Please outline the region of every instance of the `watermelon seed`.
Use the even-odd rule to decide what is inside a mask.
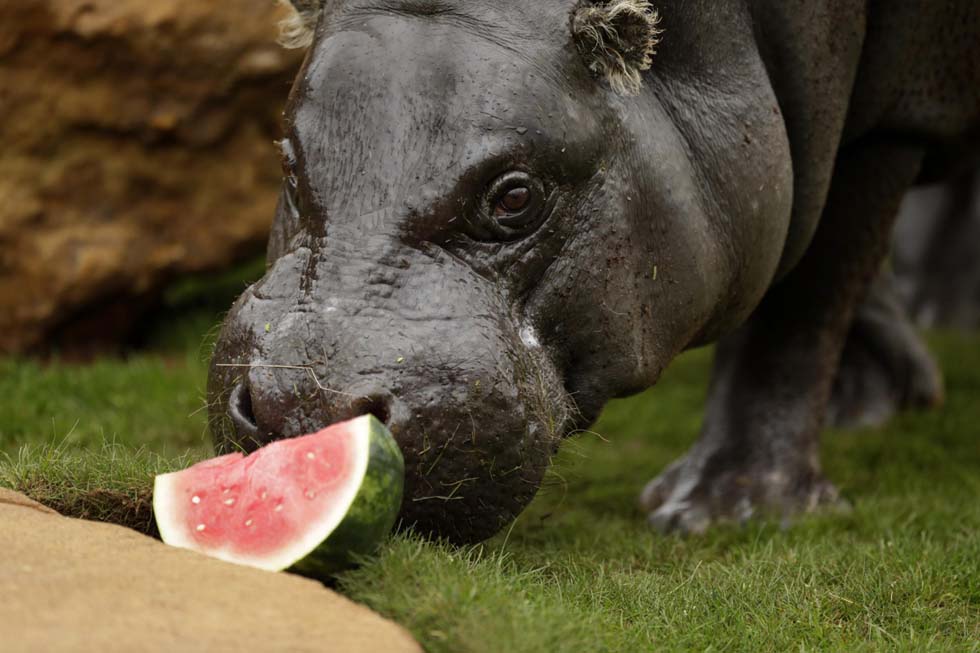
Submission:
[[[201,501],[200,497],[195,495],[196,496],[193,496],[191,500],[193,504],[199,504]]]
[[[224,504],[228,506],[232,506],[235,502],[235,498],[229,498],[224,501]]]
[[[282,511],[283,507],[282,503],[280,503],[276,505],[274,509],[275,512],[279,512]]]
[[[245,526],[248,527],[252,526],[253,522],[253,520],[251,519],[249,519],[245,521]]]
[[[197,531],[200,532],[204,531],[206,527],[205,524],[201,523],[203,524],[198,524],[196,528]]]
[[[306,455],[307,459],[312,460],[316,459],[315,458],[315,454],[312,452],[308,452]]]
[[[263,491],[260,496],[260,499],[264,501],[267,497],[267,492],[265,491]]]
[[[314,499],[316,495],[315,491],[311,490],[307,490],[304,495],[309,499]]]

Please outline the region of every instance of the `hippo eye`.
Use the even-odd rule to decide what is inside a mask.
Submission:
[[[544,187],[540,181],[525,172],[513,171],[501,176],[492,183],[487,193],[487,212],[490,222],[489,226],[496,237],[505,239],[517,237],[528,231],[539,223],[545,208],[548,203]]]
[[[513,214],[522,212],[530,202],[531,196],[531,190],[525,187],[517,187],[505,193],[497,202],[495,209],[495,216],[499,218]]]

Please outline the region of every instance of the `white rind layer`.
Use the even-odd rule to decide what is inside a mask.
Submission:
[[[324,513],[294,545],[283,549],[273,555],[263,557],[242,555],[234,552],[228,547],[221,549],[202,547],[193,538],[182,518],[186,512],[181,505],[179,509],[176,501],[187,501],[179,493],[176,483],[181,471],[156,476],[154,484],[153,508],[161,538],[166,544],[199,552],[228,562],[271,571],[281,571],[291,566],[311,553],[332,533],[343,520],[357,496],[367,472],[370,453],[370,414],[350,421],[347,429],[351,439],[350,445],[353,452],[353,468],[348,481],[334,493],[335,500]]]

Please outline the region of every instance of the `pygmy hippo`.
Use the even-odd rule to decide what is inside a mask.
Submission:
[[[799,513],[841,501],[818,461],[818,437],[837,387],[848,418],[860,420],[866,384],[834,381],[861,302],[881,305],[869,290],[886,257],[893,218],[908,187],[947,174],[977,141],[980,118],[980,3],[970,0],[935,3],[852,0],[325,0],[297,0],[286,39],[309,50],[288,100],[282,149],[284,180],[263,279],[245,291],[228,315],[213,357],[209,388],[218,449],[249,448],[369,412],[388,424],[407,458],[403,523],[460,542],[484,539],[511,521],[532,498],[561,439],[591,424],[607,400],[649,388],[676,354],[720,339],[703,432],[693,449],[649,484],[639,499],[652,524],[664,530],[699,531],[719,520]],[[935,364],[899,315],[872,308],[853,350],[888,373],[899,406],[937,403],[943,390]]]

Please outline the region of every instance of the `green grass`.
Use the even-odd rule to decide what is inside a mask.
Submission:
[[[538,499],[509,530],[481,546],[460,549],[399,535],[375,559],[339,579],[340,590],[407,626],[429,651],[464,652],[529,651],[768,650],[915,650],[980,651],[980,370],[980,336],[944,334],[931,339],[946,367],[950,399],[942,412],[901,416],[885,429],[828,433],[823,446],[826,471],[855,506],[853,513],[807,517],[786,530],[772,524],[719,528],[702,537],[664,537],[649,531],[634,502],[641,485],[687,448],[698,432],[710,352],[693,352],[675,364],[656,390],[611,405],[595,429],[602,437],[586,434],[567,444]],[[144,355],[83,366],[0,361],[0,450],[10,457],[0,468],[0,483],[21,487],[63,511],[143,526],[148,519],[146,492],[152,474],[209,455],[203,399],[205,368],[195,341],[189,354]]]
[[[101,447],[104,442],[117,442],[136,447],[145,447],[164,455],[182,453],[188,449],[204,447],[207,441],[205,399],[206,366],[193,356],[170,358],[141,355],[125,361],[100,360],[90,365],[44,364],[34,361],[0,360],[0,451],[16,452],[21,445],[42,443],[56,445],[66,449],[89,449]]]

